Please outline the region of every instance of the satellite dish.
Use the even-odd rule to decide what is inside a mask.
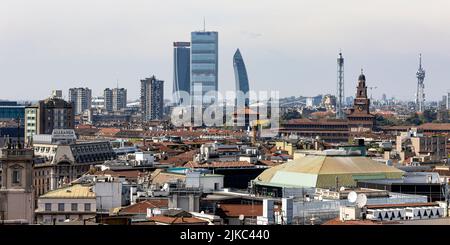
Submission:
[[[244,216],[242,213],[240,216],[239,214],[239,220],[243,221],[245,217]]]
[[[356,203],[359,208],[363,208],[367,203],[367,196],[364,194],[360,194],[357,196]]]
[[[357,200],[358,195],[357,194],[355,191],[351,191],[348,195],[348,197],[347,198],[350,203],[355,203]]]
[[[345,187],[343,185],[341,188],[340,186],[340,191],[345,191]]]

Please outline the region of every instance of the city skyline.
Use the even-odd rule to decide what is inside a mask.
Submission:
[[[38,100],[48,97],[51,89],[60,89],[65,92],[72,87],[90,87],[94,96],[100,95],[105,87],[111,87],[118,79],[122,87],[129,89],[129,99],[139,99],[139,81],[153,74],[166,81],[173,81],[173,42],[179,40],[189,40],[189,32],[203,29],[203,15],[206,19],[206,30],[219,31],[219,91],[234,90],[234,80],[233,67],[230,61],[236,48],[245,50],[246,64],[254,90],[279,89],[281,97],[294,96],[312,96],[318,94],[335,94],[336,68],[334,59],[341,48],[346,60],[345,94],[351,94],[357,84],[357,77],[362,66],[369,78],[368,83],[379,88],[373,91],[373,98],[380,98],[383,93],[404,100],[414,101],[416,89],[417,54],[423,53],[423,63],[427,70],[425,88],[427,101],[438,101],[447,90],[446,81],[450,74],[444,65],[450,61],[449,49],[450,33],[446,26],[450,19],[445,13],[450,7],[446,1],[435,1],[433,5],[418,1],[379,1],[375,2],[347,1],[343,3],[332,3],[325,1],[285,1],[277,6],[268,1],[258,1],[258,8],[263,11],[250,11],[254,6],[255,1],[239,3],[240,9],[236,11],[230,1],[221,1],[211,4],[207,1],[192,1],[196,4],[180,2],[180,9],[171,9],[173,16],[154,14],[170,8],[170,0],[168,4],[157,1],[108,2],[105,9],[101,1],[88,7],[87,1],[68,2],[64,4],[42,1],[38,4],[21,1],[2,1],[0,11],[0,29],[3,34],[0,40],[0,82],[8,87],[0,91],[0,99]],[[165,98],[171,98],[172,84],[166,83]],[[156,23],[165,23],[164,28],[160,27]],[[83,14],[84,20],[77,18],[79,14]],[[102,11],[101,17],[97,16],[98,11]],[[21,84],[14,87],[7,84]],[[23,91],[22,86],[27,86],[27,90]],[[203,6],[199,10],[193,6]],[[337,21],[329,22],[330,17]],[[397,14],[401,9],[402,15]]]

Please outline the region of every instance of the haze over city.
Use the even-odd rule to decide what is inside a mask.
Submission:
[[[280,96],[310,96],[327,93],[336,94],[336,57],[341,49],[345,58],[345,96],[354,95],[360,69],[364,68],[368,85],[378,87],[373,93],[374,98],[380,98],[382,93],[404,100],[414,100],[417,81],[415,75],[418,65],[418,54],[423,53],[423,64],[426,71],[425,88],[427,101],[439,100],[449,87],[447,80],[450,74],[446,65],[450,62],[450,15],[450,2],[444,0],[428,1],[409,0],[387,1],[360,1],[356,0],[334,1],[276,1],[255,0],[239,1],[235,0],[149,1],[130,0],[126,1],[105,0],[51,1],[0,0],[0,83],[4,89],[0,89],[0,99],[38,100],[48,96],[50,89],[62,89],[67,97],[67,88],[79,86],[91,87],[94,96],[101,95],[105,87],[115,87],[118,80],[120,86],[128,89],[129,99],[137,99],[140,87],[139,80],[154,74],[157,78],[165,81],[165,98],[171,98],[173,78],[173,41],[190,41],[190,32],[203,29],[203,18],[206,18],[206,30],[219,31],[219,91],[234,90],[234,79],[232,59],[235,50],[239,47],[245,60],[252,90],[280,90]]]

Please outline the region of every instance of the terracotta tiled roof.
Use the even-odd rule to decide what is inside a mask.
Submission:
[[[152,217],[148,220],[160,223],[175,225],[198,224],[203,224],[205,225],[209,223],[207,221],[192,217],[175,217],[159,216],[155,216],[153,217]]]
[[[434,203],[407,203],[405,204],[389,204],[371,205],[366,205],[367,209],[376,209],[391,208],[410,207],[419,207],[434,206],[438,206],[438,204]]]
[[[315,125],[313,124],[322,125],[347,125],[348,123],[348,121],[347,120],[339,119],[309,119],[303,118],[305,119],[292,119],[286,122],[285,124],[302,124]]]
[[[417,128],[424,130],[431,130],[446,131],[450,131],[450,123],[426,123],[421,125]]]
[[[137,170],[121,171],[106,170],[104,171],[100,171],[95,173],[95,174],[100,175],[109,175],[118,177],[133,178],[138,178],[141,174],[142,173]]]
[[[162,185],[169,182],[174,181],[181,180],[185,180],[186,176],[187,175],[174,173],[165,172],[161,169],[156,169],[150,176],[150,180],[152,184],[157,184]]]
[[[231,168],[236,167],[234,168],[243,167],[254,167],[255,165],[250,163],[246,161],[233,161],[219,162],[201,163],[190,161],[184,165],[185,167],[196,168]]]
[[[269,160],[259,160],[258,163],[258,165],[273,166],[279,165],[281,163],[277,163]]]
[[[218,207],[218,213],[224,216],[229,217],[240,217],[238,216],[243,215],[246,217],[251,217],[262,216],[263,214],[263,205],[257,205],[237,204],[220,204],[220,207]]]
[[[124,208],[119,211],[120,214],[146,214],[147,212],[147,208],[167,208],[168,206],[168,200],[166,199],[153,199],[149,200],[146,200]]]
[[[323,223],[323,225],[381,225],[381,223],[372,221],[370,220],[352,220],[343,222],[338,218],[336,218]]]
[[[118,132],[122,131],[120,129],[116,128],[101,128],[99,134],[103,136],[115,136]]]
[[[158,161],[160,162],[158,163],[165,164],[173,164],[176,166],[182,166],[186,163],[193,160],[194,155],[198,153],[198,150],[192,150],[168,158],[168,159]]]

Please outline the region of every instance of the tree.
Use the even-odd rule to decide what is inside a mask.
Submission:
[[[417,113],[415,113],[413,114],[405,120],[407,124],[418,125],[422,124],[423,123],[421,119]]]
[[[437,119],[437,115],[436,111],[432,110],[425,110],[421,116],[421,119],[423,123],[428,123],[432,122]]]
[[[287,112],[282,115],[282,120],[287,121],[285,120],[298,119],[302,118],[301,114],[296,110],[291,111]]]

